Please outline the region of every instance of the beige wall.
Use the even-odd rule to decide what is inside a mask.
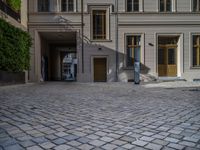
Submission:
[[[174,0],[174,13],[159,13],[158,10],[159,7],[158,0],[140,0],[140,2],[145,4],[140,7],[140,13],[125,13],[125,0],[119,0],[119,31],[118,29],[119,37],[118,36],[119,44],[119,54],[120,58],[119,67],[119,80],[126,82],[130,79],[133,79],[133,70],[129,68],[126,68],[126,59],[125,36],[127,34],[142,34],[142,62],[146,68],[146,71],[143,67],[142,73],[145,75],[152,75],[158,78],[157,67],[157,34],[164,34],[168,35],[172,34],[176,34],[180,36],[179,48],[180,62],[178,70],[181,78],[186,78],[187,80],[191,80],[195,78],[199,78],[200,69],[191,69],[191,50],[192,52],[191,43],[191,33],[199,33],[200,23],[200,14],[191,12],[191,0]],[[82,72],[81,36],[81,6],[78,0],[77,9],[74,13],[63,13],[59,12],[60,6],[54,6],[51,10],[51,12],[43,13],[37,13],[37,1],[33,0],[30,0],[29,5],[30,18],[29,23],[29,29],[35,43],[31,51],[36,55],[32,55],[32,65],[36,70],[35,63],[41,62],[36,60],[40,57],[38,53],[40,49],[38,40],[37,33],[41,31],[49,32],[56,31],[61,32],[59,31],[65,32],[65,30],[77,31],[77,45],[78,67],[78,81],[85,82],[92,82],[93,76],[92,70],[93,68],[93,57],[106,57],[108,60],[108,67],[107,71],[108,81],[115,81],[115,71],[116,73],[115,64],[116,53],[115,14],[111,8],[115,8],[115,0],[84,0],[84,24],[85,22],[84,31],[84,63],[85,69],[83,74]],[[109,19],[107,21],[109,28],[109,33],[110,39],[106,41],[100,42],[93,41],[91,37],[91,17],[90,8],[103,5],[110,9]],[[67,20],[67,24],[60,23],[59,21],[60,15]],[[52,0],[52,3],[56,4],[57,0]],[[34,76],[39,73],[37,70]],[[154,44],[150,47],[149,43]]]
[[[27,8],[28,4],[28,0],[22,0],[21,3],[21,24],[27,28],[27,23],[28,19],[27,21],[28,17],[27,19],[28,13],[27,15],[28,11],[28,6]]]

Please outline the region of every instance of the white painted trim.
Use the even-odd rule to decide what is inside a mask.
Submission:
[[[139,0],[139,12],[144,12],[144,0]]]
[[[172,8],[171,12],[172,12],[177,12],[177,0],[171,0],[172,5],[171,6],[171,10]],[[156,1],[158,2],[158,6],[157,9],[158,7],[158,12],[160,12],[160,0]],[[166,12],[169,13],[170,13],[170,12]],[[163,13],[165,13],[164,11]]]
[[[190,12],[193,12],[193,0],[190,0]]]

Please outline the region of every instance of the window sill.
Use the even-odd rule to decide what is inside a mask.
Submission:
[[[125,11],[125,13],[142,13],[142,11]]]
[[[106,40],[89,40],[92,42],[112,42],[112,40],[108,40],[104,39]]]
[[[190,69],[195,70],[196,69],[200,69],[200,65],[199,67],[190,67]]]
[[[126,70],[134,70],[134,69],[133,65],[132,67],[124,67],[121,69]]]

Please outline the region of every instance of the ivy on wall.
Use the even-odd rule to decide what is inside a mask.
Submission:
[[[14,10],[18,12],[19,10],[20,12],[21,4],[21,0],[6,0],[6,3]]]
[[[29,34],[27,32],[23,31],[20,29],[13,26],[4,20],[2,19],[0,19],[0,70],[16,72],[20,72],[29,69],[30,56],[29,51],[29,50],[31,46],[31,38]]]

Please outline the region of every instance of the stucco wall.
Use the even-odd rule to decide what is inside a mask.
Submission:
[[[199,13],[191,13],[191,0],[174,0],[173,8],[174,13],[158,13],[159,7],[158,0],[140,0],[144,5],[140,7],[141,12],[137,13],[125,13],[125,0],[119,0],[119,31],[118,29],[119,37],[119,54],[120,58],[119,67],[119,80],[127,82],[129,79],[133,79],[133,70],[125,68],[126,61],[125,52],[125,34],[133,34],[137,33],[142,34],[143,43],[142,48],[142,52],[143,58],[142,62],[148,71],[142,70],[142,73],[146,74],[148,73],[156,77],[157,77],[157,41],[156,34],[177,34],[181,40],[179,44],[180,54],[180,70],[181,78],[185,78],[191,80],[194,78],[199,78],[200,69],[191,69],[191,33],[199,33],[200,21],[200,17]],[[65,27],[69,26],[80,33],[77,39],[78,72],[78,81],[89,82],[93,81],[92,66],[92,58],[96,56],[104,57],[108,58],[108,81],[114,81],[115,75],[116,49],[115,18],[115,14],[112,9],[115,8],[115,0],[84,0],[84,68],[84,73],[82,73],[81,35],[81,4],[79,0],[76,6],[76,12],[64,13],[58,11],[60,6],[51,7],[51,12],[43,13],[37,13],[37,1],[30,0],[29,5],[29,26],[30,32],[33,38],[34,44],[31,50],[32,54],[32,66],[35,70],[35,75],[39,72],[38,70],[39,64],[35,65],[40,56],[38,53],[40,48],[37,34],[41,31],[50,32],[53,30],[58,31],[65,31],[63,24],[59,22],[60,15],[67,20]],[[110,17],[107,21],[109,28],[109,34],[110,38],[108,41],[100,42],[92,41],[91,37],[91,19],[90,6],[100,6],[103,5],[110,8]],[[56,0],[54,0],[50,3],[56,4]],[[153,44],[150,47],[149,43]],[[97,49],[101,47],[101,50]]]

